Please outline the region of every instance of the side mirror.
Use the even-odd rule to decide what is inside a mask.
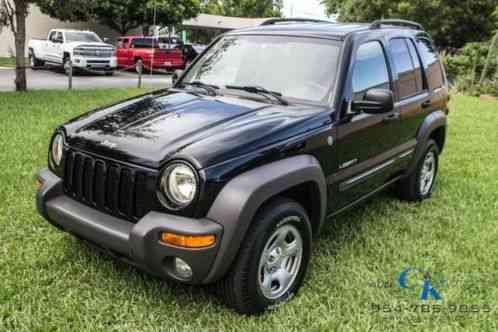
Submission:
[[[105,37],[103,39],[104,44],[105,43],[109,43],[110,39]]]
[[[363,112],[369,114],[378,114],[387,113],[393,110],[394,106],[394,99],[392,91],[385,89],[372,89],[367,91],[365,95],[363,100],[359,101],[353,101],[352,106],[352,110],[355,112]]]
[[[183,70],[175,70],[172,76],[172,84],[175,85],[178,80],[183,74]]]

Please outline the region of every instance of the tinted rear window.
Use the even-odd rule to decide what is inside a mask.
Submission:
[[[417,40],[418,49],[427,74],[427,78],[430,89],[436,89],[442,87],[444,83],[444,78],[442,68],[440,63],[438,54],[431,42],[424,38],[422,38]]]
[[[397,38],[390,41],[390,50],[393,57],[395,69],[398,76],[397,85],[400,99],[414,96],[422,91],[422,82],[420,73],[420,64],[418,58],[415,59],[413,50],[409,48],[410,44],[413,47],[410,40],[403,38]]]

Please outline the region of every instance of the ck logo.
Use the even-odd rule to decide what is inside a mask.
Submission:
[[[447,282],[446,278],[443,277],[439,274],[431,274],[430,272],[419,269],[407,268],[400,273],[399,278],[399,285],[401,289],[420,289],[420,299],[425,301],[430,299],[437,300],[443,300],[439,289],[444,286]]]

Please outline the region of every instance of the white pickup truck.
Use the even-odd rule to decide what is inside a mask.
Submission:
[[[70,65],[72,62],[73,72],[79,69],[82,71],[85,69],[92,71],[96,70],[104,72],[110,76],[117,67],[116,51],[115,47],[102,41],[98,35],[90,31],[86,31],[59,29],[50,30],[47,40],[30,40],[28,44],[28,49],[30,61],[30,65],[35,68],[46,64],[51,65],[62,66],[67,74],[70,72]]]

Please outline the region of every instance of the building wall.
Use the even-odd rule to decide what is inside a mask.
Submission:
[[[108,27],[94,23],[88,22],[69,23],[60,21],[43,14],[37,6],[31,4],[29,14],[26,21],[26,46],[30,39],[35,38],[45,39],[47,36],[50,29],[59,28],[90,30],[94,31],[102,38],[109,38],[112,42],[118,37],[118,33]],[[15,55],[15,50],[14,37],[9,27],[3,27],[0,33],[0,57],[7,57]]]

